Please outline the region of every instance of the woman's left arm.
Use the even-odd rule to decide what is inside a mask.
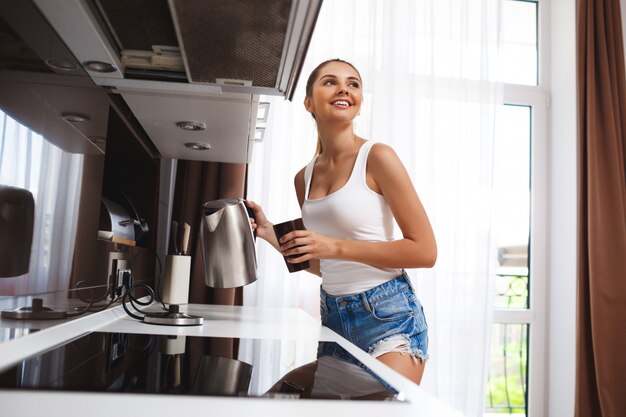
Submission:
[[[373,182],[373,188],[378,188],[387,201],[404,238],[388,242],[376,242],[336,239],[310,231],[296,231],[286,235],[281,243],[283,255],[302,255],[289,260],[292,262],[300,262],[311,259],[344,259],[368,264],[380,267],[401,268],[433,267],[437,257],[436,242],[429,219],[406,170],[396,153],[391,147],[383,144],[376,144],[370,151],[367,171],[368,183]]]

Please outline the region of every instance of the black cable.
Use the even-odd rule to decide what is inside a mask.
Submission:
[[[158,273],[155,279],[156,293],[154,299],[161,303],[164,310],[167,311],[168,309],[162,299],[161,294],[162,275],[163,273],[162,264],[160,258],[158,254],[153,248],[147,247],[147,249],[153,254],[157,262],[158,266]],[[130,268],[132,269],[134,262],[137,257],[141,252],[137,252],[133,257],[130,262]]]
[[[89,287],[81,288],[80,289],[81,285],[87,284],[87,282],[82,280],[77,282],[74,288],[76,291],[75,293],[81,301],[88,303],[91,302],[98,302],[106,299],[109,294],[112,285],[108,285],[103,287],[105,291],[102,296],[98,297],[94,300],[93,293],[94,288],[100,288],[100,285],[90,285]],[[85,289],[90,289],[90,296],[89,300],[83,298],[82,294],[82,290],[87,290]]]
[[[125,352],[144,352],[154,344],[154,335],[137,335],[122,333],[118,333],[119,340]],[[131,344],[130,337],[133,336],[133,339],[141,338],[145,337],[146,339],[140,347],[135,347]]]
[[[94,304],[93,297],[92,298],[92,299],[86,307],[84,307],[76,312],[74,313],[67,312],[66,315],[68,317],[76,317],[81,315],[87,312],[93,305]],[[92,293],[93,292],[90,288],[90,292]]]
[[[106,309],[116,302],[120,300],[121,296],[117,296],[119,297],[111,298],[111,300],[107,303],[102,305],[96,306],[95,310],[94,308],[93,308],[88,311],[93,312],[97,312],[102,311]]]
[[[77,294],[81,301],[89,303],[87,304],[89,305],[80,307],[75,307],[75,312],[73,313],[67,312],[66,315],[68,317],[76,317],[86,313],[87,312],[93,312],[93,307],[95,302],[103,299],[101,298],[96,300],[93,295],[94,287],[89,287],[87,288],[83,288],[82,290],[88,289],[90,294],[89,300],[87,300],[79,293],[82,291],[77,291]],[[84,281],[79,281],[76,285],[76,287],[80,286]],[[107,305],[105,308],[109,306]]]
[[[135,305],[135,303],[141,306],[145,306],[149,305],[153,302],[155,298],[155,294],[153,288],[146,284],[136,284],[128,288],[124,293],[122,297],[122,304],[123,308],[128,315],[133,318],[137,320],[143,321],[143,316],[139,316],[133,313],[129,310],[127,306],[127,302],[130,302],[131,306],[138,312],[145,315],[147,314]],[[147,290],[149,294],[149,300],[144,302],[136,298],[132,293],[136,288],[143,288]]]
[[[164,310],[169,311],[162,299],[160,294],[161,290],[162,274],[163,273],[161,260],[156,251],[151,248],[146,248],[155,256],[158,266],[158,273],[156,277],[157,283],[157,290],[156,295],[153,288],[147,284],[141,283],[130,285],[122,295],[115,297],[115,284],[108,285],[105,289],[105,295],[98,297],[94,297],[94,287],[79,288],[86,283],[80,280],[75,286],[77,296],[82,301],[89,304],[75,313],[66,313],[70,317],[76,317],[87,312],[97,312],[105,310],[113,304],[121,299],[123,308],[128,315],[137,320],[143,321],[143,317],[133,313],[128,308],[127,303],[130,303],[133,309],[145,316],[146,312],[142,311],[139,306],[149,306],[155,299],[160,302]],[[144,302],[138,299],[133,295],[133,291],[140,288],[148,290],[149,300]],[[97,305],[94,309],[94,304],[104,299],[110,295],[111,298],[109,302],[102,305]],[[131,269],[137,257],[141,252],[137,252],[131,260],[129,268]],[[85,298],[81,292],[85,290],[89,290],[89,299]]]
[[[107,284],[104,288],[104,294],[100,296],[93,298],[93,292],[95,288],[99,288],[101,286],[93,286],[82,288],[80,286],[87,283],[84,281],[80,281],[75,285],[74,289],[77,290],[75,293],[82,302],[89,303],[94,303],[99,302],[106,299],[110,296],[113,297],[113,284]],[[84,290],[90,290],[90,298],[86,299],[82,294]],[[100,307],[99,305],[95,307]]]
[[[106,309],[116,302],[119,301],[120,297],[115,297],[114,290],[112,285],[107,286],[105,295],[96,298],[92,297],[89,299],[84,298],[81,292],[85,290],[89,290],[91,295],[93,295],[93,291],[95,287],[78,288],[86,282],[80,281],[75,285],[75,289],[79,289],[76,293],[81,301],[88,303],[89,305],[78,313],[69,313],[68,315],[74,317],[83,314],[87,312],[98,312],[102,311]],[[104,300],[108,295],[112,296],[109,302],[99,305],[94,305],[95,303]]]

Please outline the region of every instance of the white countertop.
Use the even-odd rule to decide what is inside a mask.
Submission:
[[[275,399],[232,397],[114,393],[59,392],[26,390],[0,390],[0,402],[3,416],[31,416],[39,414],[52,417],[91,416],[110,416],[116,413],[134,416],[177,416],[233,415],[318,417],[323,414],[349,413],[361,416],[441,416],[460,417],[461,413],[453,410],[411,382],[326,328],[302,310],[295,309],[202,305],[190,305],[182,310],[204,318],[203,326],[180,327],[151,325],[129,318],[120,306],[51,326],[42,326],[41,330],[0,344],[0,372],[33,355],[93,331],[171,335],[329,341],[337,342],[365,365],[399,391],[399,401],[350,401],[307,399]],[[0,326],[26,329],[36,327],[36,323],[2,319]]]

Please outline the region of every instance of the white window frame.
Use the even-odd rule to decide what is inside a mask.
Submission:
[[[528,375],[527,394],[527,417],[543,417],[546,409],[547,376],[547,314],[549,267],[548,261],[549,223],[548,215],[549,189],[549,117],[550,95],[545,82],[548,69],[549,39],[543,35],[548,33],[548,5],[546,0],[537,0],[538,85],[532,86],[509,84],[503,84],[503,105],[515,105],[530,107],[531,136],[530,141],[530,236],[529,259],[529,293],[530,301],[528,309],[494,309],[493,324],[527,324],[529,328],[529,339],[527,371]]]
[[[529,271],[529,290],[530,304],[528,309],[494,309],[493,324],[529,324],[529,342],[527,370],[528,374],[528,398],[527,403],[528,417],[543,417],[543,410],[545,386],[546,327],[547,259],[547,232],[548,228],[547,207],[548,185],[547,179],[548,171],[547,115],[549,94],[538,86],[524,86],[505,84],[503,90],[503,101],[505,105],[515,105],[530,107],[531,134],[530,143],[531,160],[530,175],[531,179]]]

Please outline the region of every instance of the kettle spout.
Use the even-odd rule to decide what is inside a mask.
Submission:
[[[204,219],[207,226],[209,232],[214,232],[217,228],[219,224],[224,213],[224,208],[222,208],[212,213],[207,215],[207,214],[204,215]]]

